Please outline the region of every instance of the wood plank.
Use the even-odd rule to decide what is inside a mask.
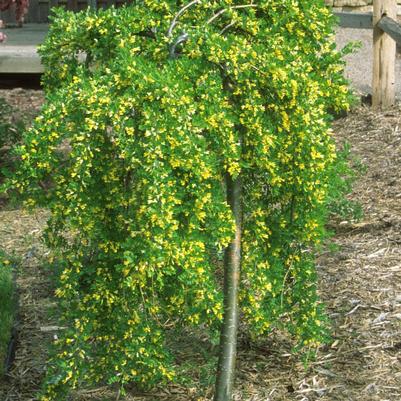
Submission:
[[[29,3],[28,12],[25,19],[27,23],[28,22],[35,22],[39,21],[39,1],[37,0],[30,0]]]
[[[339,18],[339,26],[344,28],[367,29],[373,29],[373,13],[367,13],[345,12],[336,12],[333,14]]]
[[[6,10],[2,12],[1,11],[0,17],[3,21],[5,23],[9,25],[14,25],[16,24],[15,13],[15,6],[12,6],[11,9]]]
[[[48,31],[48,24],[36,24],[26,23],[21,29],[11,28],[1,30],[8,35],[8,39],[6,42],[1,44],[0,57],[0,73],[39,73],[43,72],[43,67],[41,64],[41,60],[37,52],[37,46],[42,43]]]
[[[74,11],[78,11],[78,1],[76,0],[67,0],[67,10]]]
[[[393,19],[386,16],[383,16],[378,23],[377,26],[385,32],[399,44],[401,45],[401,25]]]
[[[49,23],[49,15],[51,14],[51,10],[49,6],[49,4],[41,3],[39,3],[39,23]]]
[[[23,54],[9,54],[3,51],[0,55],[0,73],[44,73],[44,68],[41,63],[39,55]]]
[[[396,0],[373,0],[374,9],[373,14],[373,68],[372,87],[373,91],[372,98],[372,107],[384,109],[391,107],[395,102],[395,66],[396,42],[386,33],[379,27],[379,23],[383,16],[386,16],[393,19],[397,19],[397,9]]]
[[[95,0],[87,0],[87,4],[90,9],[91,7],[91,9],[96,11],[97,9],[97,1]]]

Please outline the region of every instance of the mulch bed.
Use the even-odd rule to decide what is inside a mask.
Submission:
[[[14,121],[23,120],[28,120],[35,116],[43,103],[44,98],[42,90],[27,89],[19,88],[9,90],[7,89],[0,89],[0,97],[6,100],[13,108],[14,112],[12,116],[10,116]]]
[[[276,334],[257,347],[240,345],[235,400],[258,401],[347,401],[392,401],[401,400],[401,105],[385,113],[374,112],[369,108],[359,107],[345,118],[335,122],[334,129],[337,142],[349,141],[353,153],[366,167],[366,172],[355,185],[352,199],[361,203],[365,214],[361,221],[334,221],[333,226],[336,233],[334,241],[339,250],[328,250],[319,257],[320,291],[333,325],[333,344],[320,349],[316,358],[306,369],[299,358],[290,354],[291,347],[286,338]],[[32,216],[22,211],[3,208],[0,212],[0,244],[8,252],[14,252],[23,259],[17,273],[20,295],[19,339],[15,362],[8,377],[0,381],[0,401],[32,401],[43,376],[48,344],[57,333],[56,322],[52,322],[47,311],[53,305],[51,284],[46,271],[41,267],[47,254],[39,239],[46,220],[47,212],[39,209]],[[204,384],[186,387],[174,385],[145,394],[131,391],[125,399],[131,401],[172,401],[181,400],[206,401],[212,399],[212,385]],[[22,114],[32,111],[32,107],[39,107],[43,97],[40,92],[20,92],[9,97]],[[116,400],[117,392],[110,388],[103,387],[89,391],[81,391],[74,397],[74,401],[95,400]],[[195,370],[207,370],[207,361],[195,357]],[[182,353],[190,353],[192,344],[183,342]]]

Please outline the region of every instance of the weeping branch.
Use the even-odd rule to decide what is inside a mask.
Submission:
[[[221,15],[227,11],[235,9],[254,8],[259,7],[255,4],[254,4],[250,3],[252,4],[242,5],[232,6],[228,8],[222,9],[220,10],[211,17],[207,22],[207,24],[211,24],[214,21]]]
[[[201,0],[194,0],[192,1],[180,9],[177,13],[173,19],[171,24],[168,30],[167,35],[169,37],[171,37],[174,28],[178,22],[178,18],[183,14],[184,14],[186,10],[190,8],[192,6],[201,2]]]
[[[230,23],[225,26],[220,32],[221,36],[222,35],[229,29],[237,23],[234,21]]]
[[[179,36],[175,42],[170,46],[169,54],[170,58],[176,58],[177,56],[176,52],[176,48],[181,44],[187,41],[189,37],[189,35],[185,32],[183,32],[183,34]]]

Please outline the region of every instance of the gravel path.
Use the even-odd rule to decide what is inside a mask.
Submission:
[[[339,28],[337,32],[336,41],[339,48],[343,48],[349,41],[360,41],[362,46],[357,52],[346,57],[347,66],[345,72],[347,77],[350,81],[352,86],[356,91],[358,93],[365,95],[372,92],[372,83],[373,51],[373,31],[369,29],[361,29]],[[401,99],[401,59],[400,55],[397,55],[396,60],[396,81],[395,79],[396,95],[397,99]]]

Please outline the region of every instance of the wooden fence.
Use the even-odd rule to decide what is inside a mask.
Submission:
[[[401,26],[397,21],[397,4],[396,0],[373,0],[373,14],[369,13],[336,13],[340,20],[340,26],[349,28],[368,29],[373,29],[373,66],[372,89],[372,107],[385,109],[391,106],[395,103],[395,69],[396,43],[401,44]]]

